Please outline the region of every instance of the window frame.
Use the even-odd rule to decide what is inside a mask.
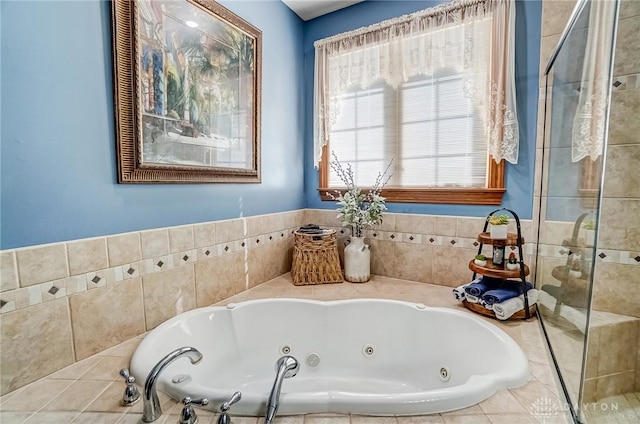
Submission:
[[[381,194],[389,203],[417,203],[440,204],[487,205],[501,205],[503,196],[506,191],[504,186],[505,166],[505,160],[496,163],[492,156],[488,156],[487,183],[485,188],[418,188],[414,187],[408,188],[389,187],[383,188]],[[338,192],[344,194],[348,189],[329,187],[329,174],[330,166],[328,158],[329,145],[324,145],[322,153],[322,158],[319,164],[319,184],[318,191],[322,201],[335,201],[331,196]],[[371,187],[362,187],[364,191]]]
[[[488,155],[486,172],[485,187],[445,187],[441,188],[431,187],[387,187],[382,190],[381,194],[387,202],[404,203],[460,204],[465,205],[501,205],[503,196],[506,191],[504,182],[505,178],[505,161],[495,162],[492,156]],[[339,187],[329,187],[330,164],[329,160],[330,144],[323,146],[321,160],[319,164],[319,185],[318,190],[322,201],[335,200],[331,196],[338,192],[345,194],[348,189]],[[371,187],[361,187],[366,190]]]

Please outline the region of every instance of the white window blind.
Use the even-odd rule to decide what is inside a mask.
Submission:
[[[487,159],[485,126],[478,109],[469,98],[464,96],[462,77],[454,72],[440,72],[436,77],[416,77],[394,90],[382,81],[369,89],[352,89],[337,98],[340,112],[330,134],[331,149],[343,163],[350,163],[354,170],[357,185],[372,186],[379,171],[393,158],[393,176],[388,186],[408,187],[484,187],[486,183]],[[331,171],[329,181],[333,188],[341,185],[339,178]]]

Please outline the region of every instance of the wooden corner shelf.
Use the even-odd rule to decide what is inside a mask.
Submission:
[[[466,308],[472,311],[485,316],[496,318],[495,313],[491,310],[485,308],[484,306],[463,300],[463,303]],[[511,316],[506,320],[519,320],[526,319],[526,313],[524,309],[522,309]],[[530,316],[535,315],[537,304],[534,304],[529,307],[529,312]]]
[[[484,225],[483,231],[478,234],[477,239],[479,243],[478,250],[478,254],[482,253],[483,245],[488,244],[493,246],[493,258],[503,259],[504,266],[498,266],[494,264],[491,258],[487,258],[485,266],[480,266],[476,264],[474,259],[470,260],[468,266],[473,273],[472,280],[475,279],[477,274],[495,278],[514,284],[521,284],[524,298],[524,308],[511,316],[507,320],[522,319],[528,319],[536,315],[537,304],[529,305],[527,285],[525,277],[530,274],[530,268],[523,262],[524,256],[522,247],[525,241],[522,235],[520,221],[516,213],[506,208],[502,208],[494,211],[488,215]],[[508,233],[506,239],[494,239],[487,230],[490,219],[495,213],[504,210],[511,213],[516,222],[517,233]],[[506,268],[505,247],[516,247],[518,251],[518,268],[514,270],[510,270]],[[497,318],[494,312],[480,304],[475,304],[464,300],[462,305],[475,312],[489,317]]]
[[[491,238],[489,232],[483,232],[478,235],[477,240],[479,243],[495,245],[496,246],[518,246],[524,244],[524,239],[522,236],[518,237],[517,233],[508,233],[506,239],[495,239]]]
[[[510,270],[493,265],[492,261],[489,258],[485,261],[488,263],[484,266],[479,266],[475,263],[473,259],[469,262],[469,269],[474,272],[480,274],[491,277],[498,278],[506,279],[511,278],[521,278],[520,269]],[[525,276],[529,275],[530,271],[529,267],[525,264],[521,264],[524,268],[524,274]]]

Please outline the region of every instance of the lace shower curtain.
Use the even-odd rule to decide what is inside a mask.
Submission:
[[[601,155],[603,150],[606,113],[609,97],[609,75],[613,38],[613,32],[611,27],[614,21],[616,4],[612,1],[592,1],[589,18],[589,30],[587,38],[579,98],[576,114],[574,119],[572,135],[572,162],[577,162],[588,156],[594,161]]]
[[[383,80],[394,89],[416,75],[432,76],[442,69],[454,70],[463,75],[464,95],[473,100],[485,121],[489,152],[498,163],[502,159],[517,164],[519,136],[515,96],[514,62],[515,8],[513,0],[463,0],[449,3],[315,42],[314,119],[314,162],[317,166],[321,159],[322,149],[327,143],[331,129],[340,112],[337,97],[350,87],[355,86],[365,89],[376,81]]]

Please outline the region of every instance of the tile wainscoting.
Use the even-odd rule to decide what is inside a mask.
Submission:
[[[165,320],[185,311],[218,302],[290,271],[294,229],[305,223],[311,222],[338,230],[340,255],[349,236],[349,229],[340,227],[334,210],[307,209],[296,211],[137,232],[4,251],[0,252],[1,268],[0,318],[1,322],[1,393],[7,393],[74,363],[146,332]],[[372,274],[453,287],[468,281],[471,276],[467,264],[477,251],[476,235],[482,228],[485,218],[419,215],[388,213],[380,228],[367,233],[372,251]],[[532,241],[531,221],[523,220],[522,227],[526,242],[524,255],[531,268],[535,245]],[[550,258],[561,256],[559,250],[549,246],[542,253]],[[617,254],[618,262],[630,255]]]

